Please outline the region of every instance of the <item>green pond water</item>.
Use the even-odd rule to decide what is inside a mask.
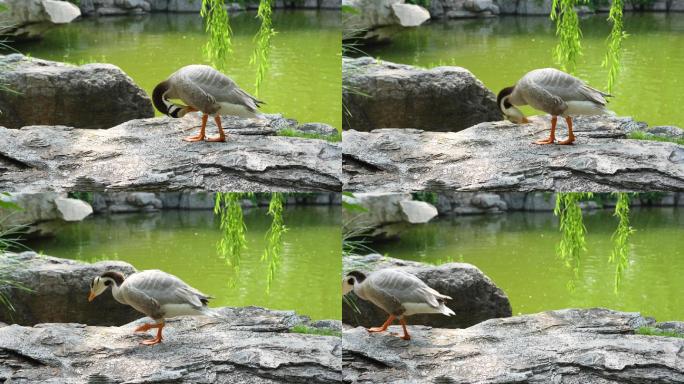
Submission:
[[[582,253],[582,271],[573,293],[565,287],[573,275],[554,254],[559,237],[557,218],[551,213],[512,213],[497,215],[445,218],[423,225],[415,225],[401,235],[400,241],[377,244],[373,247],[379,252],[392,257],[439,264],[449,261],[463,261],[477,266],[508,294],[515,315],[556,309],[600,306],[625,311],[637,311],[661,321],[684,320],[684,279],[680,276],[684,266],[684,209],[651,208],[633,209],[631,213],[632,225],[636,230],[629,244],[629,265],[623,276],[623,284],[618,294],[614,293],[614,265],[607,263],[612,249],[611,235],[618,223],[610,210],[603,210],[584,213],[587,230],[587,251]]]
[[[16,47],[20,52],[39,58],[81,64],[85,62],[105,62],[117,65],[150,95],[155,86],[180,67],[190,64],[206,63],[202,51],[207,38],[201,17],[195,14],[155,13],[150,15],[131,17],[88,18],[50,30],[40,42],[25,44]],[[272,41],[271,66],[261,87],[259,98],[268,103],[261,109],[267,113],[279,113],[302,122],[322,122],[341,128],[341,29],[338,11],[308,11],[276,11],[273,15],[273,24],[277,33]],[[254,12],[241,12],[230,18],[233,35],[233,54],[230,59],[227,74],[248,92],[255,93],[256,67],[249,63],[254,47],[253,38],[260,25]]]
[[[432,22],[418,28],[406,29],[395,36],[391,44],[365,49],[368,54],[390,61],[427,67],[442,65],[455,65],[467,68],[496,94],[503,87],[512,85],[525,73],[536,68],[555,67],[552,51],[556,44],[555,25],[548,17],[520,17],[509,16],[495,18]],[[684,82],[684,14],[647,13],[643,14],[626,14],[624,20],[625,29],[630,36],[624,43],[622,72],[612,92],[615,96],[609,107],[619,115],[630,116],[653,125],[676,125],[684,128],[684,110],[680,106],[681,92]],[[584,56],[579,59],[576,74],[590,84],[600,89],[606,89],[608,70],[600,66],[606,51],[606,40],[610,27],[606,20],[607,15],[601,14],[581,18]],[[525,108],[527,114],[540,114],[529,108]]]
[[[242,255],[240,273],[233,287],[229,281],[236,275],[216,251],[216,245],[220,237],[218,222],[211,211],[170,211],[142,214],[97,215],[80,222],[60,225],[55,237],[32,242],[28,246],[38,252],[53,256],[90,262],[105,260],[122,260],[130,263],[139,270],[160,269],[177,276],[201,291],[215,297],[209,306],[243,306],[254,305],[277,309],[295,310],[316,319],[340,319],[341,313],[340,303],[341,243],[340,220],[341,213],[339,207],[308,207],[286,208],[283,218],[288,229],[284,236],[282,263],[271,286],[270,295],[266,295],[266,281],[267,267],[260,259],[266,243],[264,237],[271,223],[266,208],[245,210],[248,247]]]

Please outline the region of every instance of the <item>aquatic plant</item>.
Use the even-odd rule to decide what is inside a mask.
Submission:
[[[257,13],[257,17],[262,21],[258,32],[254,39],[256,46],[250,60],[250,64],[257,64],[257,71],[255,83],[255,95],[259,97],[259,90],[270,64],[271,39],[276,33],[272,26],[272,0],[260,0]]]
[[[357,216],[343,223],[342,236],[342,257],[347,257],[357,255],[361,252],[368,254],[377,252],[368,245],[371,242],[362,236],[372,229],[367,227],[352,225],[354,220],[357,220]],[[342,203],[342,208],[350,214],[368,212],[366,208],[359,204],[343,198]],[[342,296],[342,300],[352,309],[352,314],[356,320],[356,313],[361,313],[355,300],[356,296],[351,294]],[[354,195],[350,192],[342,192],[343,196],[354,199]]]
[[[266,292],[270,294],[270,288],[276,272],[280,264],[283,244],[282,236],[287,230],[283,222],[283,212],[284,198],[282,193],[273,192],[271,196],[268,211],[268,215],[272,216],[272,221],[271,226],[266,235],[267,245],[265,250],[261,258],[262,261],[267,263],[268,267]]]
[[[578,203],[582,199],[591,198],[593,193],[576,192],[566,193],[561,192],[557,194],[554,213],[559,219],[559,229],[561,233],[561,238],[556,249],[556,254],[573,273],[573,277],[568,283],[568,289],[574,290],[577,278],[579,277],[581,262],[580,252],[586,249],[586,228],[584,225],[582,211]]]
[[[615,194],[617,201],[615,208],[614,216],[618,217],[619,221],[618,226],[612,236],[613,244],[613,249],[610,256],[609,261],[615,264],[616,268],[615,273],[614,293],[618,294],[623,274],[629,263],[628,254],[628,241],[634,230],[630,225],[629,214],[629,210],[630,198],[628,193],[620,192]]]
[[[231,42],[232,31],[229,22],[229,16],[225,6],[225,0],[202,0],[202,5],[200,14],[205,21],[205,31],[209,34],[209,38],[203,49],[204,54],[210,63],[220,71],[224,71],[227,67],[227,60],[232,51],[232,40]]]
[[[11,300],[8,294],[8,290],[13,289],[17,289],[31,292],[32,290],[18,282],[11,277],[16,269],[21,267],[21,263],[9,255],[5,253],[8,249],[27,249],[21,242],[21,235],[25,232],[26,226],[22,225],[8,225],[0,221],[0,305],[11,317],[15,309]],[[9,195],[7,192],[0,194],[0,211],[4,210],[9,211],[19,211],[23,209],[20,206],[13,202],[6,199]]]

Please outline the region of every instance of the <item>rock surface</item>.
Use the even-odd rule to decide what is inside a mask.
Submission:
[[[464,328],[492,318],[505,317],[511,316],[512,312],[509,300],[503,291],[499,288],[475,266],[463,263],[449,263],[438,266],[432,266],[421,263],[385,257],[375,254],[364,256],[349,256],[343,258],[343,271],[359,270],[366,272],[386,268],[400,268],[415,275],[422,280],[429,286],[441,293],[453,297],[445,304],[455,312],[456,316],[446,316],[438,314],[427,314],[410,316],[406,318],[408,324],[419,324],[444,328]],[[360,325],[365,327],[380,326],[387,318],[387,314],[373,304],[363,300],[350,293],[360,312],[356,312],[343,300],[343,323],[356,326]]]
[[[645,129],[644,124],[625,117],[581,117],[575,120],[576,143],[570,146],[532,144],[536,140],[548,137],[549,117],[534,117],[531,124],[518,125],[507,122],[495,122],[483,123],[455,133],[428,132],[412,129],[381,129],[370,132],[343,131],[343,153],[344,189],[352,192],[467,191],[578,191],[609,192],[618,190],[637,191],[680,191],[684,189],[684,146],[673,143],[626,139],[630,132]],[[565,127],[559,123],[559,139],[565,138]]]
[[[247,307],[243,308],[220,308],[220,318],[188,317],[169,319],[164,330],[164,342],[152,347],[138,345],[141,341],[152,336],[132,332],[141,321],[119,327],[88,326],[80,324],[41,324],[34,327],[25,327],[16,325],[0,327],[0,379],[17,384],[42,382],[57,383],[198,383],[268,384],[275,383],[341,383],[341,338],[290,333],[289,328],[309,320],[288,311],[271,311],[260,308]]]
[[[345,330],[343,334],[343,363],[344,381],[348,383],[485,383],[642,384],[668,384],[684,382],[684,339],[634,335],[635,329],[654,322],[635,313],[616,312],[604,309],[568,309],[515,317],[489,320],[466,329],[452,330],[414,326],[408,327],[413,340],[405,341],[387,334],[370,334],[363,328]],[[399,326],[392,326],[391,331],[401,332]]]
[[[18,128],[31,125],[65,125],[80,128],[109,128],[132,119],[153,117],[154,113],[150,97],[139,87],[119,68],[110,64],[90,64],[79,66],[31,58],[18,54],[0,56],[0,66],[6,69],[0,72],[0,83],[17,93],[3,93],[0,98],[0,126],[11,128]]]
[[[81,13],[78,7],[71,3],[66,1],[50,0],[4,0],[2,3],[9,9],[5,12],[0,12],[0,26],[9,26],[4,29],[0,27],[3,36],[12,36],[12,40],[31,40],[40,38],[42,33],[56,25],[68,23],[79,17]]]
[[[487,121],[501,120],[502,116],[496,104],[495,95],[490,91],[468,70],[458,67],[439,67],[428,70],[406,65],[376,60],[369,57],[353,59],[343,57],[343,103],[348,113],[343,114],[343,128],[366,131],[378,128],[415,128],[433,131],[458,131],[476,124]]]
[[[211,191],[339,191],[341,187],[341,144],[317,139],[274,136],[280,129],[296,129],[296,122],[270,114],[267,123],[229,117],[223,119],[228,138],[225,143],[187,143],[181,139],[198,131],[199,115],[190,114],[182,119],[160,118],[133,120],[107,130],[76,129],[60,126],[33,126],[17,129],[0,129],[0,191],[115,191],[120,190],[149,191],[200,190]],[[209,136],[215,135],[216,128],[211,122],[206,130]]]
[[[431,0],[429,7],[430,15],[434,18],[463,18],[486,17],[490,17],[500,13],[499,5],[495,4],[493,0]],[[505,3],[515,3],[514,1],[504,0]]]
[[[0,311],[0,321],[25,325],[54,322],[67,323],[81,323],[93,325],[121,325],[139,318],[140,314],[131,308],[116,302],[111,294],[103,294],[91,303],[87,299],[91,281],[95,277],[109,270],[118,271],[127,275],[134,273],[135,269],[129,263],[114,261],[106,261],[88,264],[71,260],[39,255],[33,252],[24,252],[19,254],[11,253],[0,254],[0,264],[3,270],[7,270],[10,279],[33,291],[32,292],[16,288],[7,289],[5,293],[13,304],[15,311],[11,313],[4,309]]]

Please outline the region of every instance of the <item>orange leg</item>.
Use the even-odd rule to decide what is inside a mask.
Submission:
[[[200,128],[200,132],[199,135],[184,138],[185,141],[191,142],[195,142],[204,140],[205,136],[205,132],[206,126],[208,119],[208,115],[204,114],[202,118],[202,124]]]
[[[406,323],[403,316],[400,318],[400,322],[402,326],[404,334],[401,338],[405,340],[410,340],[411,338],[408,332],[406,325]]]
[[[575,140],[575,137],[573,131],[573,126],[572,119],[569,115],[567,118],[566,116],[566,121],[568,128],[568,137],[566,140],[558,142],[559,145],[568,145],[572,144]]]
[[[394,321],[395,317],[394,315],[390,315],[383,325],[380,327],[373,327],[368,329],[368,332],[382,332],[386,330],[392,323]]]
[[[157,334],[155,338],[150,340],[145,340],[140,343],[146,345],[152,345],[160,343],[162,340],[162,330],[165,324],[166,323],[156,323],[152,324],[150,323],[146,323],[136,328],[135,332],[144,332],[150,330],[148,329],[157,328]]]
[[[225,142],[226,138],[221,124],[221,120],[220,115],[216,115],[214,118],[216,124],[218,128],[219,133],[219,137],[208,138],[207,141],[212,142]]]
[[[551,123],[551,130],[549,138],[544,140],[539,140],[534,143],[542,145],[545,144],[553,144],[555,141],[555,132],[557,121],[557,116],[552,116]]]

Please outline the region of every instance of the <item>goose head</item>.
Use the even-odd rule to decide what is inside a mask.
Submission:
[[[506,119],[517,124],[525,123],[529,122],[522,112],[511,103],[509,99],[515,87],[511,86],[512,87],[507,87],[501,90],[497,96],[497,103],[504,115]]]
[[[189,112],[189,108],[186,106],[182,106],[171,103],[166,97],[169,87],[168,80],[160,83],[154,88],[152,100],[155,107],[158,111],[168,116],[176,118],[181,118]]]
[[[366,275],[362,272],[358,271],[350,271],[345,277],[342,286],[343,295],[345,295],[354,289],[354,287],[359,285],[366,279]]]
[[[96,276],[91,282],[89,295],[88,300],[90,302],[94,300],[98,296],[108,289],[108,287],[120,286],[124,280],[124,276],[118,272],[108,271],[99,276]]]

